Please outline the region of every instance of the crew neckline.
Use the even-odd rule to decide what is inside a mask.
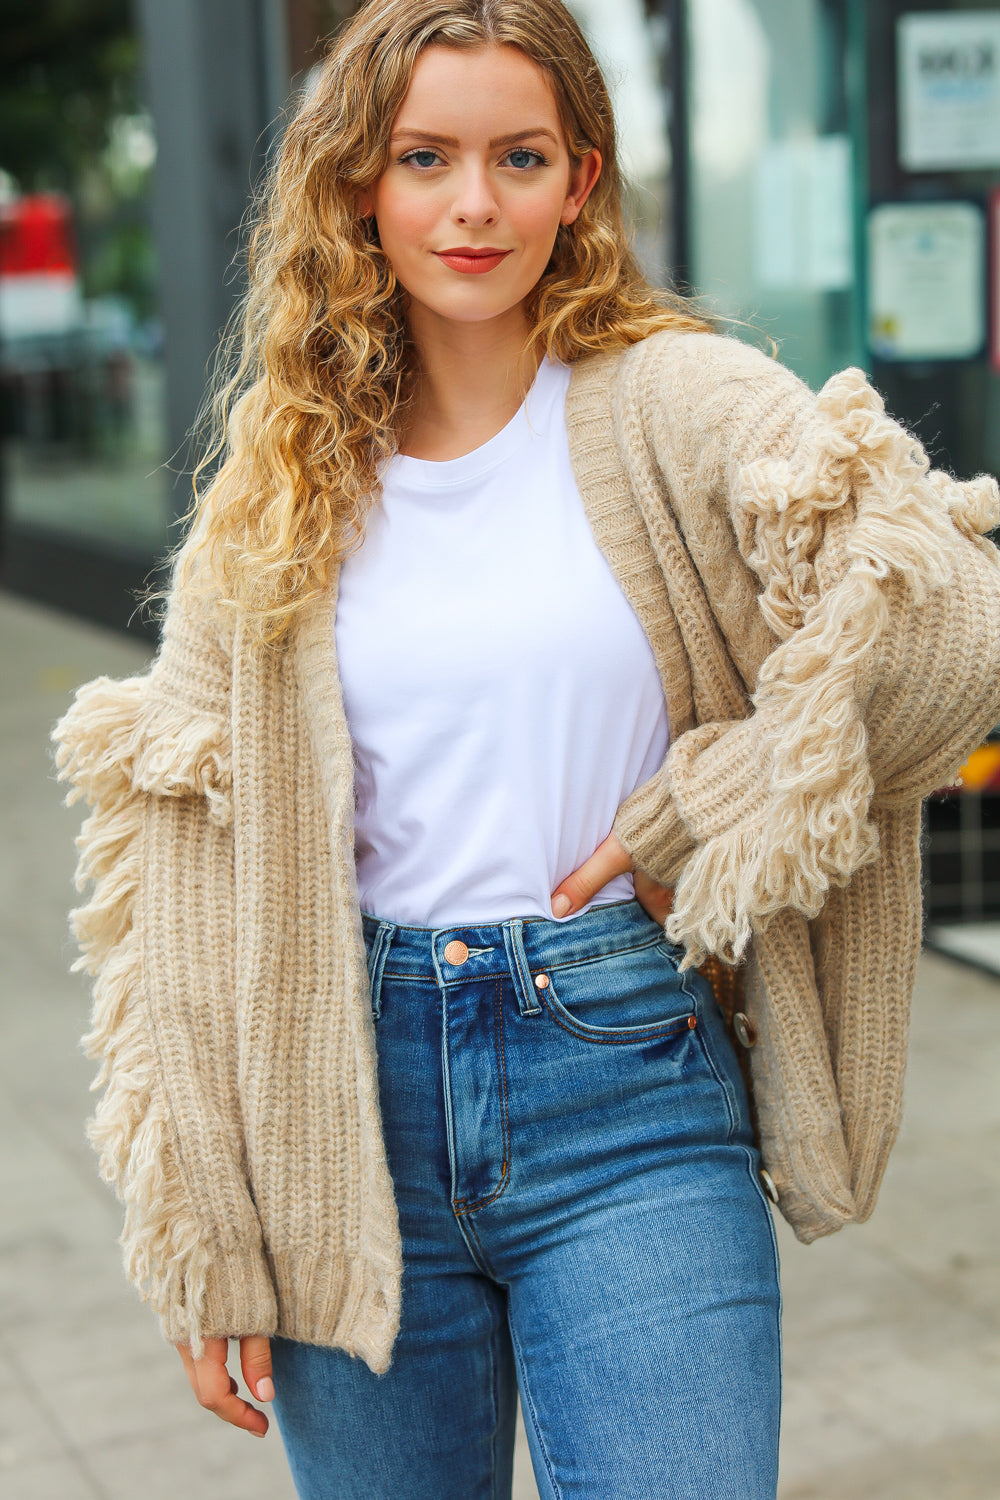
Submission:
[[[383,475],[383,480],[391,476],[394,483],[415,483],[422,489],[447,489],[463,485],[493,471],[520,449],[527,435],[536,435],[538,430],[534,422],[529,422],[528,405],[551,391],[551,377],[564,369],[545,355],[524,400],[512,418],[497,434],[466,454],[447,460],[430,460],[397,453],[387,462]]]

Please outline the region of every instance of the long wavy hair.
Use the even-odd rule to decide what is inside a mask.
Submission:
[[[359,212],[358,193],[374,184],[388,165],[389,136],[421,51],[434,43],[470,50],[496,44],[518,48],[548,74],[574,165],[596,146],[604,162],[600,177],[575,224],[559,228],[550,260],[526,307],[532,331],[524,352],[570,363],[589,353],[626,347],[661,329],[707,329],[711,324],[687,299],[648,283],[632,252],[623,209],[624,183],[617,161],[615,122],[604,79],[579,26],[560,0],[369,0],[340,33],[289,121],[251,217],[245,293],[223,341],[203,421],[203,455],[195,471],[195,499],[178,570],[182,583],[196,573],[242,614],[258,643],[279,641],[299,611],[328,586],[331,568],[363,538],[366,514],[379,493],[378,466],[396,450],[396,418],[414,374],[414,356],[406,333],[406,296],[378,242],[377,227]]]

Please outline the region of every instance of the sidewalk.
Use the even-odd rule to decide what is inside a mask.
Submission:
[[[946,956],[952,956],[974,965],[989,973],[1000,976],[1000,921],[978,921],[957,925],[946,924],[932,928],[927,935],[932,947]]]
[[[0,1166],[0,1491],[1,1500],[269,1500],[294,1500],[276,1431],[260,1444],[227,1428],[196,1407],[177,1361],[122,1278],[118,1258],[119,1207],[99,1179],[82,1130],[93,1067],[77,1049],[88,1009],[84,982],[66,971],[74,953],[66,930],[76,817],[61,808],[48,757],[46,734],[75,685],[102,671],[116,676],[141,668],[147,653],[134,643],[0,594],[1,713],[6,771],[0,839],[0,1125],[5,1145]],[[918,974],[906,1120],[873,1221],[807,1248],[797,1244],[779,1219],[785,1290],[785,1404],[781,1500],[998,1500],[1000,1488],[1000,979],[925,953]],[[517,1459],[516,1500],[535,1497],[522,1432]]]

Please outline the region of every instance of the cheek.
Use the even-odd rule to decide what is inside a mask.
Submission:
[[[540,254],[549,255],[559,226],[564,199],[547,196],[543,199],[522,202],[517,218],[517,227],[524,241]]]
[[[387,251],[394,248],[404,253],[408,247],[416,247],[425,237],[435,217],[427,198],[400,194],[386,193],[376,197],[375,208],[383,246]]]

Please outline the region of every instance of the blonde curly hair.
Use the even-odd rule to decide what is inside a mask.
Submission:
[[[182,583],[197,574],[242,614],[259,643],[279,641],[299,611],[327,587],[332,567],[363,538],[366,514],[379,494],[378,465],[396,451],[396,420],[415,367],[405,322],[405,296],[378,242],[377,228],[359,212],[358,195],[375,183],[387,166],[390,133],[420,53],[433,43],[472,50],[490,45],[515,46],[544,70],[551,81],[573,164],[596,147],[604,161],[600,177],[575,224],[559,228],[551,259],[526,308],[532,330],[524,353],[570,363],[589,353],[624,348],[663,328],[706,329],[711,325],[689,300],[649,284],[629,247],[612,109],[602,74],[576,21],[560,0],[368,0],[340,34],[290,120],[252,219],[246,292],[221,348],[208,406],[204,456],[196,469],[191,531],[177,569]]]

